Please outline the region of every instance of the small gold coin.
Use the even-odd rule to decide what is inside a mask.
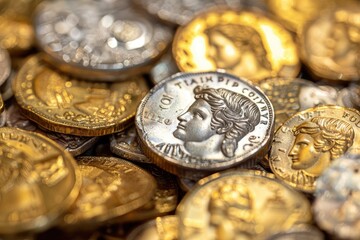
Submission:
[[[266,173],[262,171],[248,171],[232,171],[214,174],[199,181],[195,187],[184,197],[177,209],[177,214],[179,217],[179,239],[193,240],[204,239],[208,240],[223,239],[253,239],[260,240],[265,239],[275,233],[289,229],[296,224],[305,223],[310,223],[312,218],[311,215],[310,205],[305,196],[285,185],[272,174]]]
[[[315,189],[316,180],[329,165],[334,160],[340,157],[346,153],[357,153],[360,149],[360,112],[354,109],[335,106],[322,106],[305,110],[294,115],[283,124],[277,131],[274,138],[269,158],[270,166],[275,175],[289,185],[299,190],[306,192],[313,193]]]
[[[51,140],[42,135],[14,128],[5,128],[0,128],[0,234],[13,234],[28,231],[38,231],[49,227],[73,204],[78,195],[81,184],[81,177],[74,159],[57,144]]]
[[[156,187],[156,183],[153,177],[145,171],[133,164],[121,159],[110,157],[81,157],[77,159],[83,179],[83,184],[78,198],[73,206],[64,217],[64,225],[70,228],[70,225],[77,226],[81,224],[92,225],[96,225],[102,222],[125,214],[133,210],[142,206],[146,203],[153,197]]]
[[[317,1],[311,0],[268,0],[267,2],[268,8],[272,13],[276,15],[284,26],[288,29],[294,32],[301,30],[304,25],[313,18],[319,15],[320,12],[334,5],[334,0],[315,0]]]
[[[127,81],[112,83],[87,82],[71,78],[56,71],[48,67],[38,55],[28,59],[28,60],[21,68],[13,84],[15,92],[16,99],[26,116],[43,127],[52,131],[69,134],[83,136],[95,136],[104,135],[120,131],[130,125],[138,105],[148,90],[145,78],[139,77],[134,77]]]
[[[136,228],[128,235],[127,240],[178,240],[178,217],[174,215],[170,215],[163,217],[158,217],[155,219],[145,223],[141,225]]]
[[[356,81],[360,79],[359,67],[360,35],[360,6],[348,8],[339,8],[333,11],[330,11],[318,17],[305,26],[299,37],[301,57],[303,61],[311,72],[317,77],[331,80]]]
[[[290,33],[279,24],[263,15],[255,12],[246,11],[224,10],[212,10],[197,16],[185,26],[178,29],[175,36],[173,44],[173,53],[176,63],[180,70],[187,72],[212,71],[218,69],[223,69],[232,73],[240,77],[244,77],[254,81],[276,76],[287,77],[293,77],[297,76],[300,70],[300,63],[296,46]]]

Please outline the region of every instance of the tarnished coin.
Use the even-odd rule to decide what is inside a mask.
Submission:
[[[129,6],[130,0],[123,0],[112,4],[108,4],[101,1],[95,1],[79,0],[75,2],[71,0],[63,1],[50,1],[39,6],[35,19],[35,27],[36,37],[40,47],[46,54],[46,60],[52,63],[63,71],[82,78],[101,80],[118,80],[125,77],[122,75],[137,74],[150,69],[150,64],[163,54],[172,39],[172,31],[167,27],[136,11]]]
[[[131,222],[148,220],[157,217],[165,215],[170,213],[176,209],[178,202],[178,188],[175,176],[174,176],[159,168],[154,165],[144,164],[136,164],[139,166],[150,174],[155,178],[157,185],[153,198],[142,207],[131,212],[114,220],[117,222]]]
[[[69,153],[65,152],[61,147],[51,140],[39,134],[14,128],[9,128],[5,127],[0,129],[0,225],[0,234],[13,234],[28,231],[39,231],[49,227],[73,204],[79,192],[81,184],[81,178],[76,163]]]
[[[0,70],[1,68],[0,75],[0,86],[7,80],[11,72],[11,63],[10,58],[8,52],[4,49],[0,48]]]
[[[110,146],[111,152],[118,155],[123,158],[133,161],[141,162],[146,163],[152,163],[152,161],[145,156],[142,152],[138,143],[136,129],[134,125],[132,125],[132,126],[128,128],[121,132],[113,134],[110,138]]]
[[[282,231],[273,235],[268,238],[265,239],[267,240],[303,240],[307,239],[316,240],[323,240],[325,239],[324,235],[321,231],[314,227],[310,225],[296,225],[294,226],[288,230],[284,231]]]
[[[350,86],[347,87],[341,90],[338,95],[337,104],[343,106],[351,108],[356,108],[354,109],[360,110],[360,85],[357,83],[351,83]]]
[[[121,159],[109,157],[79,157],[77,160],[83,179],[83,186],[81,187],[79,196],[72,208],[68,211],[64,217],[63,225],[67,227],[83,225],[96,225],[107,220],[123,215],[133,210],[142,206],[146,203],[153,197],[156,187],[156,183],[153,177],[145,171],[133,164]]]
[[[72,155],[75,156],[79,155],[83,153],[95,144],[98,138],[96,137],[85,137],[65,134],[53,132],[41,128],[35,123],[31,121],[23,115],[21,113],[18,105],[14,101],[6,107],[5,114],[5,118],[6,126],[11,127],[16,127],[25,130],[39,133],[51,139],[57,143],[61,146]]]
[[[269,158],[270,166],[275,175],[286,183],[295,188],[302,191],[313,193],[315,189],[315,184],[317,179],[330,164],[334,160],[346,153],[355,153],[360,151],[360,113],[354,109],[335,106],[323,106],[305,110],[294,115],[283,124],[277,131],[274,138]]]
[[[315,0],[317,1],[309,0],[267,0],[268,8],[272,13],[276,15],[284,26],[288,29],[294,32],[300,31],[305,24],[309,21],[318,16],[323,11],[331,7],[334,7],[334,0]]]
[[[315,19],[305,26],[299,37],[299,41],[301,50],[301,57],[308,68],[313,74],[319,77],[332,80],[355,81],[360,79],[359,72],[360,61],[359,59],[360,39],[359,35],[360,27],[360,6],[349,8],[340,8],[322,15]]]
[[[344,156],[332,163],[317,180],[315,195],[316,197],[313,207],[314,216],[318,225],[329,233],[343,239],[360,239],[360,159],[360,155],[355,155],[351,156]]]
[[[265,239],[275,233],[289,229],[296,224],[311,222],[311,218],[310,204],[306,198],[298,192],[285,185],[280,181],[276,179],[274,175],[259,171],[238,171],[218,173],[199,181],[197,185],[189,192],[185,196],[178,207],[176,213],[179,217],[179,239],[193,240],[198,239],[254,239],[258,240]]]
[[[155,219],[145,223],[141,225],[136,228],[127,236],[126,240],[178,240],[179,233],[178,232],[178,223],[179,225],[178,217],[174,215],[170,215],[163,217],[158,217]]]
[[[297,78],[271,78],[262,81],[258,84],[269,98],[273,105],[275,112],[275,130],[279,128],[284,122],[297,112],[310,108],[323,105],[337,105],[338,92],[336,88],[328,85],[322,85],[316,84],[308,80]]]
[[[129,80],[116,83],[105,83],[81,81],[76,79],[71,78],[52,69],[41,60],[39,56],[35,56],[28,59],[28,60],[19,71],[13,85],[16,99],[26,116],[43,127],[52,131],[73,135],[86,136],[95,136],[104,135],[120,131],[127,127],[131,122],[135,114],[138,104],[149,89],[144,78],[140,76],[130,78]]]
[[[245,0],[191,0],[193,1],[185,0],[153,0],[150,2],[147,0],[135,0],[134,2],[143,8],[151,14],[156,16],[160,19],[172,24],[183,25],[193,18],[197,14],[211,8],[220,6],[222,7],[226,6],[236,8],[242,7]]]
[[[257,12],[214,9],[199,15],[193,19],[183,27],[179,28],[176,33],[173,44],[173,53],[175,61],[181,71],[190,72],[212,71],[218,69],[223,69],[232,73],[240,77],[244,77],[253,81],[257,81],[271,77],[296,77],[300,70],[300,63],[297,51],[297,47],[294,42],[290,33],[276,22]]]
[[[203,73],[179,73],[161,82],[153,88],[140,104],[136,115],[136,125],[143,152],[157,165],[170,172],[186,178],[195,179],[206,175],[217,170],[225,169],[238,164],[249,165],[254,165],[256,161],[265,155],[272,139],[274,123],[274,112],[271,103],[262,91],[248,82],[229,74],[220,72],[207,72]]]

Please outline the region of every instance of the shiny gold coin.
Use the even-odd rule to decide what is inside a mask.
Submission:
[[[299,37],[300,46],[302,59],[310,71],[317,77],[332,80],[355,81],[360,80],[360,74],[359,70],[360,63],[359,59],[360,43],[360,4],[356,7],[346,8],[340,8],[322,15],[315,19],[305,26]]]
[[[0,234],[12,234],[30,231],[39,231],[49,227],[73,204],[78,195],[81,184],[81,177],[77,166],[74,160],[69,153],[65,152],[61,147],[51,140],[42,135],[14,128],[5,128],[0,128]]]
[[[290,33],[279,24],[263,15],[255,12],[246,11],[224,10],[212,10],[197,16],[185,26],[178,29],[175,36],[173,44],[173,53],[176,63],[181,71],[192,72],[210,71],[218,69],[224,69],[238,76],[247,78],[253,81],[257,81],[265,78],[278,76],[285,77],[294,77],[298,75],[300,68],[300,64],[296,46]]]
[[[294,115],[283,124],[277,131],[274,138],[269,158],[270,166],[275,175],[289,185],[299,190],[311,193],[313,193],[315,189],[316,180],[329,165],[334,160],[340,157],[346,153],[358,153],[360,149],[360,112],[354,109],[335,106],[322,106],[305,110]]]
[[[145,78],[139,77],[134,77],[127,81],[112,83],[86,82],[71,78],[56,71],[48,67],[40,58],[40,56],[35,56],[30,58],[21,68],[13,84],[17,101],[27,117],[36,122],[43,127],[52,131],[74,135],[87,136],[95,136],[104,135],[120,131],[130,125],[135,113],[137,107],[142,98],[148,90]]]
[[[133,164],[121,159],[109,157],[81,157],[76,159],[78,160],[79,168],[83,178],[83,184],[79,196],[74,205],[67,213],[64,217],[63,225],[67,227],[83,225],[96,225],[107,220],[123,215],[133,210],[142,206],[146,203],[153,197],[156,187],[156,183],[153,177],[145,171]]]
[[[18,0],[14,1],[8,0],[0,0],[0,14],[9,19],[14,19],[12,20],[27,22],[31,24],[32,19],[32,15],[36,7],[39,3],[43,1],[44,0]]]
[[[128,235],[127,240],[178,240],[178,217],[173,215],[163,217],[158,217],[155,219],[145,223],[136,228]]]
[[[0,16],[0,47],[4,49],[8,50],[11,55],[18,55],[28,51],[32,48],[35,42],[34,33],[33,29],[31,24],[26,22],[18,21],[10,19],[5,16]]]
[[[301,30],[304,25],[313,18],[319,15],[324,10],[329,8],[334,5],[334,0],[315,0],[317,1],[311,0],[267,0],[268,9],[274,14],[278,17],[282,24],[288,29],[294,32]]]
[[[4,108],[4,103],[0,94],[0,113],[3,112]]]
[[[310,205],[305,196],[285,185],[273,175],[260,171],[237,171],[217,173],[201,180],[197,184],[183,199],[177,209],[177,214],[179,217],[179,239],[193,240],[204,239],[208,240],[223,239],[252,239],[260,240],[265,239],[275,233],[286,230],[297,224],[311,222],[311,214]]]

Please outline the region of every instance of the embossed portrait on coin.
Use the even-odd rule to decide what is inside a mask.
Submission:
[[[360,25],[359,16],[349,14],[345,14],[338,10],[335,15],[335,22],[332,27],[330,32],[324,42],[324,46],[326,47],[328,55],[333,61],[341,66],[352,67],[356,67],[360,65],[358,60],[359,56],[360,48]]]
[[[204,31],[208,37],[208,40],[210,48],[208,52],[208,58],[214,62],[218,68],[229,70],[239,75],[246,77],[250,77],[254,75],[267,75],[272,71],[272,67],[267,58],[267,53],[263,44],[261,37],[257,31],[251,27],[243,25],[232,25],[217,25]]]
[[[186,111],[178,117],[179,122],[177,128],[173,133],[173,136],[183,141],[185,145],[159,144],[158,147],[166,153],[181,158],[192,157],[213,159],[226,157],[230,158],[234,156],[239,142],[244,136],[253,131],[260,121],[260,111],[255,103],[248,98],[242,95],[223,88],[217,89],[197,86],[194,90],[195,101]]]
[[[354,131],[351,125],[348,123],[339,119],[324,117],[316,117],[308,121],[301,124],[293,129],[293,133],[296,138],[288,154],[292,162],[291,168],[297,172],[291,177],[294,182],[301,184],[313,184],[315,180],[323,171],[327,167],[328,167],[331,161],[338,158],[342,155],[352,146],[354,138]]]

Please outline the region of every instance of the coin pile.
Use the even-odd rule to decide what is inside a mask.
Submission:
[[[152,240],[243,239],[264,240],[295,239],[360,239],[360,63],[360,2],[353,0],[255,0],[76,0],[0,0],[0,239]]]

